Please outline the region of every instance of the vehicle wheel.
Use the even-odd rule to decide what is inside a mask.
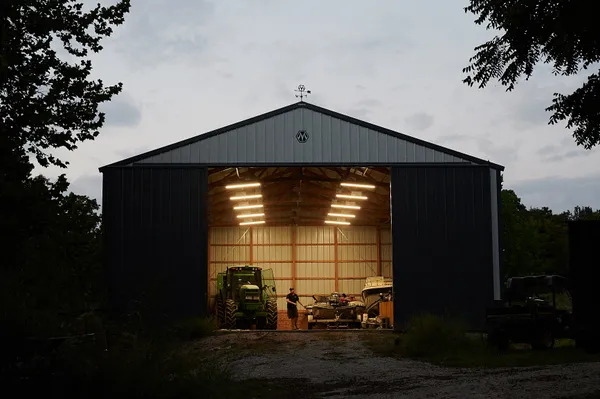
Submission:
[[[266,303],[266,310],[267,314],[266,325],[266,329],[275,330],[277,329],[278,320],[277,303],[276,298],[269,298]]]
[[[536,336],[531,344],[532,348],[538,350],[545,350],[549,349],[554,348],[555,340],[551,330],[544,329]]]
[[[223,328],[224,327],[225,319],[224,314],[225,316],[225,309],[223,301],[221,296],[219,295],[217,298],[217,304],[216,308],[218,324],[219,324],[219,328]]]
[[[236,318],[235,313],[237,312],[238,308],[237,304],[231,299],[227,299],[225,303],[224,322],[224,327],[228,329],[232,329],[236,328]]]

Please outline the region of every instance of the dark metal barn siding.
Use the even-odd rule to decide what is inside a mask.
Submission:
[[[496,233],[498,236],[498,253],[499,273],[501,292],[501,298],[498,299],[504,299],[503,291],[504,285],[504,281],[506,277],[506,270],[504,266],[504,254],[502,250],[503,246],[502,234],[503,230],[502,219],[502,200],[503,178],[502,174],[500,170],[493,170],[496,175],[496,182],[497,188],[496,193],[497,215],[497,229]]]
[[[391,174],[391,194],[395,325],[399,329],[404,328],[409,317],[414,314],[427,313],[460,317],[474,329],[483,328],[485,307],[494,300],[493,271],[490,174],[490,168],[475,166],[445,166],[393,167]]]
[[[208,252],[206,203],[208,188],[207,168],[150,167],[109,168],[103,171],[103,214],[105,254],[105,261],[111,304],[114,310],[121,312],[133,309],[145,311],[151,316],[182,317],[206,314],[207,308],[207,289]]]
[[[568,223],[569,252],[569,275],[571,287],[573,314],[576,322],[582,330],[580,333],[584,333],[580,337],[583,341],[591,340],[597,349],[600,345],[600,322],[598,318],[598,308],[600,308],[600,297],[597,292],[597,286],[600,279],[600,266],[597,255],[597,246],[600,241],[600,221],[594,220],[577,220]]]

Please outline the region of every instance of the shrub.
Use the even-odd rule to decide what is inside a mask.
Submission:
[[[466,336],[466,329],[463,324],[455,320],[450,320],[431,314],[424,314],[413,316],[409,321],[408,327],[400,342],[402,352],[409,357],[433,357],[450,355],[462,350],[473,344],[472,340]]]
[[[207,318],[191,318],[183,320],[176,324],[171,329],[171,337],[182,340],[195,339],[200,339],[212,335],[218,328],[218,323],[216,319],[212,317]]]
[[[129,315],[126,321],[111,326],[110,333],[117,345],[124,345],[130,347],[134,346],[138,340],[150,340],[156,345],[165,345],[190,340],[203,338],[211,335],[218,330],[218,323],[216,319],[212,317],[193,317],[177,320],[166,320],[161,323],[153,322],[151,323],[147,322],[138,315]]]

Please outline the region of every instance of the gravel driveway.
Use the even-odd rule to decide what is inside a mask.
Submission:
[[[231,332],[211,337],[202,341],[202,348],[214,354],[216,359],[229,366],[235,379],[256,381],[263,380],[277,383],[288,392],[287,397],[390,398],[600,398],[600,363],[590,363],[539,367],[483,370],[446,368],[410,360],[382,356],[373,352],[366,343],[366,339],[372,339],[374,333],[368,333],[371,338],[360,332],[313,332],[284,333],[274,332]]]

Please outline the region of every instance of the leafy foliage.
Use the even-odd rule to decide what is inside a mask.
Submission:
[[[61,323],[59,314],[69,314],[96,306],[103,294],[98,284],[100,277],[100,217],[96,201],[86,197],[66,192],[68,186],[65,177],[61,176],[54,183],[43,177],[36,177],[27,181],[18,192],[13,191],[8,195],[3,195],[1,201],[4,238],[2,244],[3,261],[0,301],[5,321],[11,321],[10,325],[25,333],[56,333]]]
[[[113,26],[121,24],[130,7],[130,0],[123,0],[111,7],[98,6],[89,11],[83,11],[83,2],[72,0],[7,0],[0,3],[0,223],[2,266],[0,270],[0,322],[3,326],[2,336],[48,336],[65,332],[68,327],[66,321],[85,311],[98,306],[103,299],[100,259],[101,248],[99,207],[95,200],[68,192],[69,185],[64,175],[53,182],[46,178],[32,174],[34,168],[29,156],[33,155],[42,167],[53,165],[65,167],[66,163],[54,157],[50,151],[57,149],[75,150],[77,143],[95,138],[104,122],[104,115],[97,110],[99,104],[110,99],[121,90],[121,85],[105,86],[101,80],[89,80],[93,66],[87,56],[102,49],[101,40],[111,34]],[[3,340],[3,344],[11,345],[11,340]]]
[[[47,150],[62,148],[73,151],[79,142],[95,139],[104,122],[104,114],[98,111],[98,105],[121,91],[122,85],[105,86],[102,80],[88,80],[93,64],[86,57],[89,53],[102,51],[101,39],[112,35],[112,26],[123,23],[125,14],[130,10],[130,0],[123,0],[111,7],[98,6],[87,12],[83,12],[83,3],[75,0],[50,1],[30,0],[4,0],[0,6],[0,19],[2,35],[0,55],[0,123],[3,135],[9,135],[13,144],[36,156],[38,163],[42,166],[54,165],[66,167],[66,163],[50,154]],[[59,44],[73,62],[62,60],[54,46]]]
[[[470,339],[466,337],[466,327],[457,321],[453,320],[448,320],[432,314],[424,314],[414,316],[409,320],[408,327],[400,342],[402,352],[407,356],[411,357],[448,356],[456,351],[463,350],[471,343]]]
[[[539,63],[553,64],[553,74],[566,76],[575,75],[600,61],[600,27],[597,23],[595,15],[597,4],[592,0],[471,0],[465,11],[477,15],[475,23],[480,25],[486,23],[486,27],[502,33],[485,43],[475,48],[476,53],[470,60],[470,64],[462,71],[468,75],[463,81],[471,86],[478,83],[479,88],[483,88],[492,80],[497,80],[511,92],[521,77],[530,78]],[[569,95],[555,93],[553,103],[545,110],[553,112],[548,123],[553,124],[566,120],[568,129],[574,128],[573,136],[577,144],[589,149],[600,143],[600,75],[596,73],[590,75],[584,85]]]
[[[522,204],[520,199],[514,191],[504,189],[501,194],[502,198],[501,219],[501,236],[503,251],[502,258],[505,277],[549,273],[568,274],[568,239],[567,222],[571,220],[588,219],[600,220],[600,210],[595,211],[589,207],[576,207],[571,211],[555,214],[548,208],[528,208]]]

